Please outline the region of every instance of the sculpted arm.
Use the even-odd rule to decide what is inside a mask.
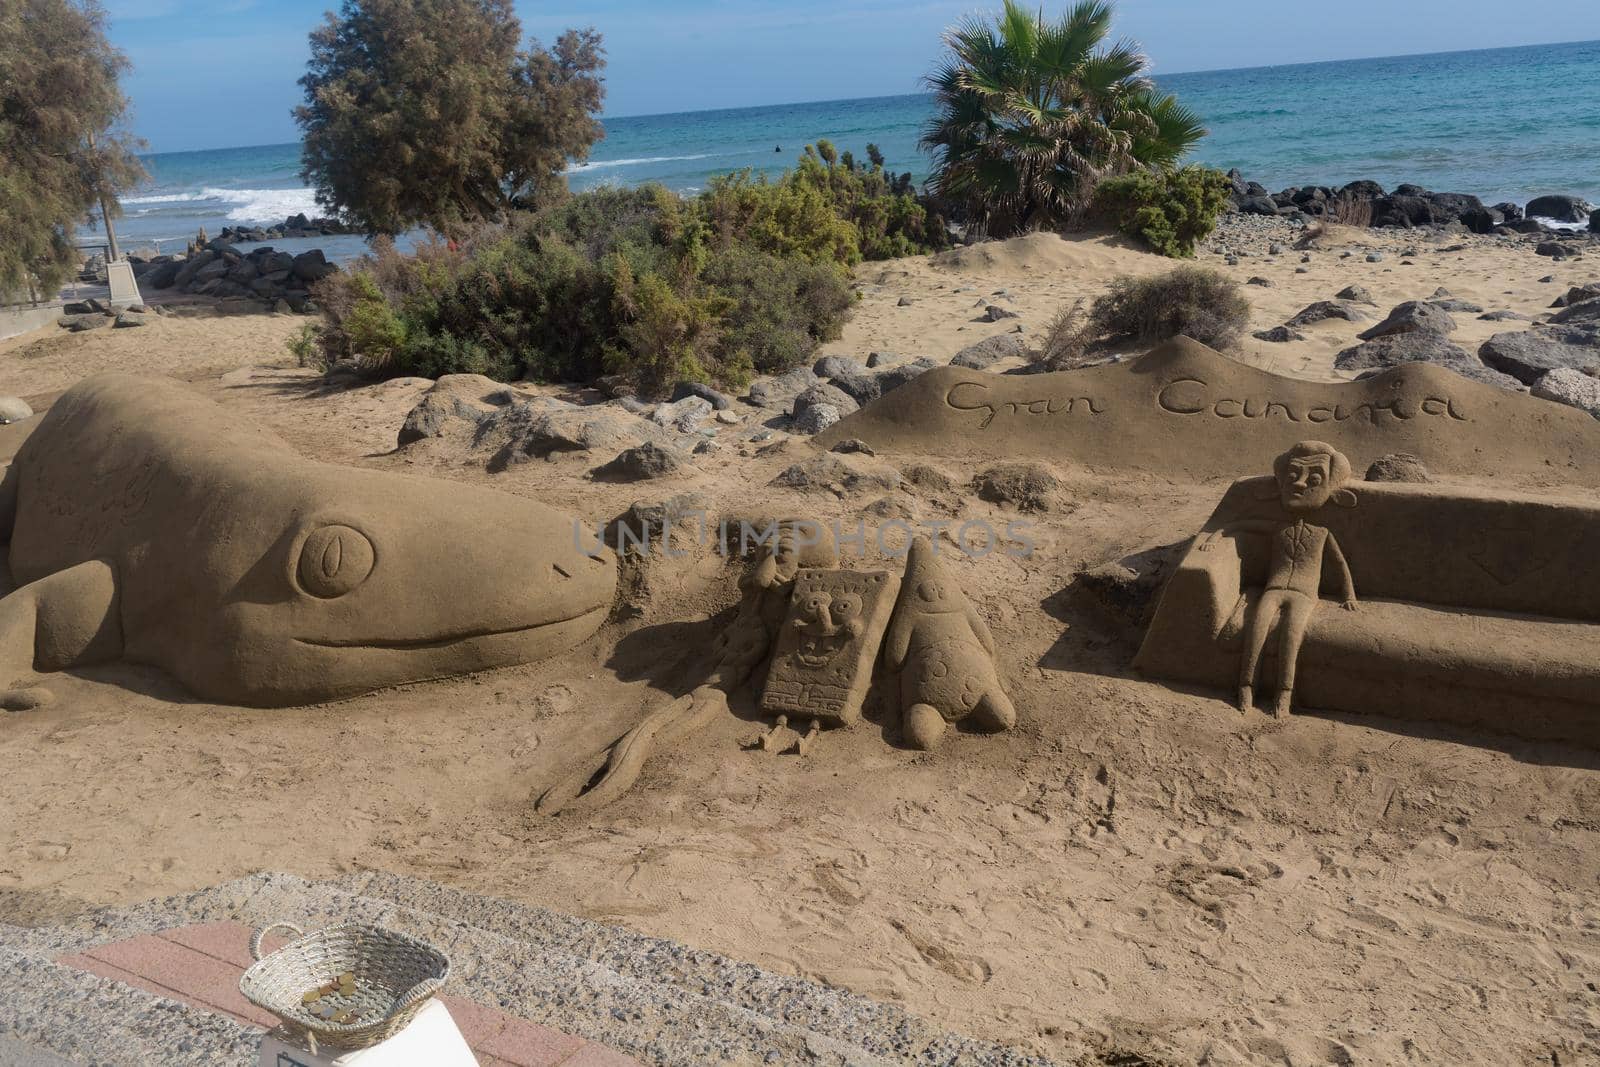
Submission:
[[[1242,533],[1259,533],[1269,535],[1277,531],[1281,524],[1270,520],[1245,519],[1228,523],[1217,529],[1202,535],[1195,548],[1200,551],[1207,551],[1220,539]]]
[[[1346,610],[1353,611],[1357,609],[1357,598],[1352,576],[1346,559],[1331,531],[1327,538],[1325,552],[1327,556],[1338,570],[1343,592],[1342,607]]]

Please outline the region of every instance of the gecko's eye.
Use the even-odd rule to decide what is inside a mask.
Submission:
[[[344,525],[330,525],[315,530],[306,540],[302,548],[297,572],[300,584],[311,595],[324,599],[332,599],[345,595],[359,586],[371,573],[375,559],[374,549],[369,539],[358,530]]]

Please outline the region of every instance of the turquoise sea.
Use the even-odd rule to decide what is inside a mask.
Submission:
[[[1600,41],[1579,43],[1170,75],[1157,79],[1202,114],[1211,133],[1194,158],[1221,168],[1235,167],[1274,190],[1293,185],[1374,179],[1388,187],[1404,182],[1478,195],[1488,203],[1570,192],[1600,203]],[[748,168],[773,174],[790,165],[806,144],[824,137],[864,158],[866,143],[878,144],[891,169],[923,178],[929,164],[916,142],[930,111],[929,97],[911,95],[610,119],[590,161],[572,171],[572,186],[657,181],[684,192],[702,187],[712,174]],[[226,225],[279,222],[297,212],[317,213],[313,196],[300,180],[298,144],[150,155],[150,181],[126,199],[118,233],[126,247],[177,247],[202,224],[213,235]],[[280,242],[284,248],[317,245],[342,260],[363,251],[359,237]]]

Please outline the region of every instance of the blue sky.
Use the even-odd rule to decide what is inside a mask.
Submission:
[[[939,33],[964,12],[999,6],[983,0],[517,0],[525,31],[547,42],[569,26],[591,25],[602,31],[608,52],[608,114],[616,116],[909,93],[939,53]],[[135,63],[125,87],[134,104],[133,127],[158,152],[296,141],[289,109],[299,101],[298,80],[307,57],[306,35],[334,3],[329,0],[102,0],[111,17],[111,38]],[[1333,7],[1315,8],[1272,0],[1119,0],[1117,33],[1140,40],[1159,72],[1217,69],[1600,38],[1600,8],[1594,0],[1521,0],[1510,9],[1500,0],[1343,0]]]

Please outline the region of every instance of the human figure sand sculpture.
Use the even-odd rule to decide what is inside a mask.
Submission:
[[[281,706],[327,701],[387,686],[531,662],[573,646],[598,630],[613,600],[617,566],[609,551],[588,556],[575,545],[571,518],[531,500],[446,481],[334,466],[300,457],[285,443],[170,380],[110,374],[88,378],[63,394],[34,427],[0,480],[0,537],[7,539],[15,591],[0,601],[0,687],[0,706],[23,710],[50,700],[49,690],[18,676],[116,660],[159,666],[203,700],[254,706]]]
[[[1240,668],[1238,701],[1241,712],[1248,712],[1253,704],[1253,690],[1264,646],[1276,625],[1279,632],[1279,689],[1273,715],[1282,718],[1291,712],[1296,665],[1312,614],[1319,605],[1324,563],[1331,563],[1339,574],[1343,610],[1357,611],[1356,592],[1349,567],[1331,531],[1306,520],[1328,505],[1355,507],[1355,495],[1344,487],[1351,475],[1348,459],[1325,443],[1303,440],[1279,457],[1274,465],[1278,499],[1292,520],[1286,523],[1255,519],[1236,520],[1206,535],[1195,548],[1207,552],[1218,539],[1246,531],[1269,536],[1270,554],[1266,583],[1249,616]],[[1249,597],[1241,593],[1234,616],[1244,615]]]
[[[1137,470],[1170,479],[1233,478],[1241,468],[1266,467],[1288,442],[1306,437],[1327,441],[1361,469],[1384,455],[1407,451],[1436,474],[1492,476],[1499,479],[1600,487],[1600,425],[1585,411],[1474,381],[1432,364],[1406,364],[1358,381],[1329,383],[1289,379],[1237,362],[1189,338],[1177,337],[1128,362],[1044,374],[999,374],[953,367],[931,369],[840,420],[812,439],[822,450],[855,438],[882,454],[904,453],[1012,460],[1031,456],[1108,470]]]

